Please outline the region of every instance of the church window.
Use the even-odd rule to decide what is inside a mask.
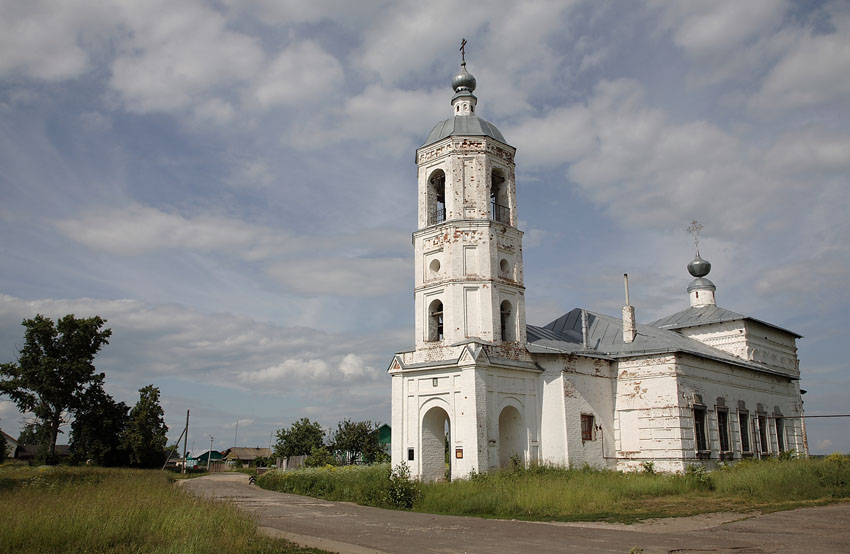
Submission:
[[[441,265],[439,260],[438,259],[434,259],[430,262],[429,267],[430,271],[435,274],[439,272]]]
[[[407,456],[407,460],[410,461],[414,461],[414,449],[412,448],[408,448]]]
[[[595,427],[594,422],[594,416],[590,414],[581,414],[581,425],[582,441],[590,441],[594,440],[594,431]]]
[[[706,430],[706,408],[703,406],[694,406],[693,410],[694,418],[694,424],[696,448],[697,452],[705,452],[709,451]]]
[[[767,417],[763,414],[758,414],[757,419],[759,446],[759,451],[762,456],[766,456],[769,454],[767,432]]]
[[[438,300],[434,300],[429,306],[429,310],[428,341],[441,341],[444,337],[443,312],[443,306],[442,302]]]
[[[783,452],[786,450],[785,439],[784,420],[780,417],[776,417],[775,422],[776,431],[777,435],[777,443],[779,452]]]
[[[744,411],[739,411],[738,414],[741,444],[742,453],[750,453],[751,449],[749,431],[749,420],[748,413]]]
[[[491,186],[490,190],[491,210],[491,219],[502,223],[511,224],[511,216],[508,198],[508,192],[504,175],[500,169],[494,169],[491,174]]]
[[[515,332],[515,326],[514,315],[510,301],[504,300],[500,306],[500,320],[501,336],[503,341],[516,341]]]
[[[445,173],[439,169],[432,173],[428,182],[427,200],[428,208],[428,224],[431,225],[443,222],[446,218],[445,181]]]
[[[717,417],[719,440],[720,448],[721,452],[730,452],[731,450],[729,438],[728,413],[726,409],[717,408]]]

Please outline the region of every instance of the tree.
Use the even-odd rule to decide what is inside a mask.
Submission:
[[[55,462],[55,447],[60,426],[67,421],[68,415],[80,407],[84,393],[90,386],[101,386],[105,374],[95,372],[93,360],[103,345],[108,344],[111,329],[102,329],[105,320],[97,316],[89,318],[75,318],[73,314],[66,315],[55,324],[52,320],[39,314],[22,322],[26,330],[24,344],[17,363],[0,364],[0,393],[8,395],[16,404],[21,412],[33,412],[42,431],[38,435],[41,448],[48,462]]]
[[[38,445],[45,441],[46,429],[37,421],[32,421],[24,425],[17,440],[20,445]]]
[[[374,463],[382,452],[379,442],[378,425],[370,421],[353,422],[346,418],[343,422],[339,422],[338,427],[332,438],[332,448],[343,456],[348,464],[355,464],[358,460],[367,463]]]
[[[168,428],[164,422],[164,412],[159,402],[160,390],[152,385],[139,389],[140,399],[130,412],[129,420],[122,436],[122,446],[128,452],[131,465],[143,467],[155,467],[162,464],[165,460],[165,447],[167,443],[167,435]]]
[[[91,387],[84,395],[84,404],[76,410],[71,430],[71,449],[73,459],[77,462],[90,461],[99,466],[115,466],[127,464],[128,452],[122,447],[122,437],[128,422],[128,406],[122,402],[117,402],[100,387]]]
[[[277,441],[274,448],[276,456],[287,457],[305,455],[309,455],[314,448],[321,448],[324,443],[324,431],[318,422],[312,422],[307,418],[304,418],[294,423],[288,428],[284,428],[277,431]]]

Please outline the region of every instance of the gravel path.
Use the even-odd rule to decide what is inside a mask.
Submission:
[[[381,509],[268,491],[249,485],[247,474],[220,473],[179,482],[188,490],[201,496],[232,501],[239,508],[252,514],[266,534],[285,538],[305,546],[321,548],[342,554],[387,553],[481,553],[494,554],[568,552],[591,553],[627,553],[634,547],[642,548],[643,554],[712,552],[717,553],[850,553],[850,504],[845,503],[756,516],[744,514],[709,514],[702,516],[657,520],[631,525],[596,523],[548,523],[496,520],[469,517],[434,515]]]

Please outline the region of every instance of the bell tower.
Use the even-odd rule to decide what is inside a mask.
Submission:
[[[495,126],[476,116],[476,80],[467,70],[464,60],[459,71],[453,78],[452,117],[437,124],[416,154],[418,170],[418,229],[413,235],[415,251],[415,349],[420,350],[456,344],[469,339],[478,339],[483,342],[525,344],[525,313],[522,256],[522,232],[517,229],[517,214],[514,158],[515,152]]]
[[[436,124],[422,146],[416,150],[418,221],[413,235],[415,324],[414,350],[396,353],[388,369],[392,379],[392,465],[407,464],[413,476],[424,481],[451,479],[508,465],[512,459],[539,460],[539,419],[538,378],[540,371],[526,348],[526,333],[521,232],[518,228],[514,158],[515,152],[495,126],[477,116],[476,81],[463,62],[452,82],[451,117]]]

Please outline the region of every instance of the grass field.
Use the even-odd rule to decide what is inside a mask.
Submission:
[[[850,499],[850,456],[833,455],[825,459],[809,459],[749,461],[711,472],[691,471],[684,475],[672,475],[542,467],[504,471],[446,483],[416,484],[412,489],[413,510],[421,512],[518,519],[573,521],[594,520],[629,522],[654,517],[680,516],[719,511],[772,511]],[[268,489],[383,507],[394,507],[389,465],[364,467],[330,468],[268,473],[259,479],[260,486]]]
[[[174,484],[171,474],[155,470],[52,467],[35,468],[0,465],[0,552],[31,553],[153,553],[196,554],[213,553],[289,554],[324,553],[320,550],[301,548],[288,542],[259,536],[254,522],[225,503],[215,503],[195,498]]]

